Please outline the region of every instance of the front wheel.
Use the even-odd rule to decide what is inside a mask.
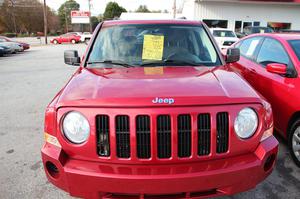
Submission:
[[[293,159],[295,163],[299,168],[300,166],[300,119],[298,119],[292,126],[290,131],[289,134],[288,143],[290,152]]]
[[[72,44],[76,44],[76,40],[72,39],[71,42]]]

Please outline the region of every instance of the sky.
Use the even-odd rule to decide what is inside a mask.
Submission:
[[[173,5],[173,1],[175,0],[91,0],[92,6],[92,15],[96,15],[103,14],[104,11],[107,3],[111,1],[113,1],[117,2],[120,6],[124,7],[127,11],[132,11],[136,10],[139,6],[140,5],[147,5],[148,9],[153,10],[165,10],[165,9],[171,12]],[[56,10],[60,7],[60,5],[66,1],[67,0],[47,0],[47,5],[52,8]],[[80,5],[80,10],[88,10],[88,1],[86,0],[76,0]],[[177,4],[179,7],[181,3],[182,4],[183,0],[177,0]]]

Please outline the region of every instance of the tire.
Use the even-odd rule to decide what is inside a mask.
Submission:
[[[57,45],[58,43],[58,41],[57,40],[53,40],[53,44]]]
[[[297,166],[300,167],[300,118],[293,123],[293,124],[289,133],[288,141],[288,145],[292,158]]]
[[[76,40],[72,39],[71,42],[72,44],[76,44]]]

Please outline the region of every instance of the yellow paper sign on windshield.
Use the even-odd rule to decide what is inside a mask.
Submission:
[[[143,51],[142,58],[144,60],[162,60],[164,47],[164,36],[156,35],[144,35]]]
[[[260,33],[265,33],[265,31],[266,30],[262,29],[261,28]]]

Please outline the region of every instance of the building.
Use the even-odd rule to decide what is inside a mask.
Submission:
[[[258,0],[189,0],[184,0],[184,2],[181,9],[182,15],[188,19],[204,21],[209,27],[216,27],[232,29],[236,32],[242,32],[244,27],[251,26],[266,26],[274,28],[275,30],[286,29],[300,30],[300,0],[268,0],[266,1]]]

